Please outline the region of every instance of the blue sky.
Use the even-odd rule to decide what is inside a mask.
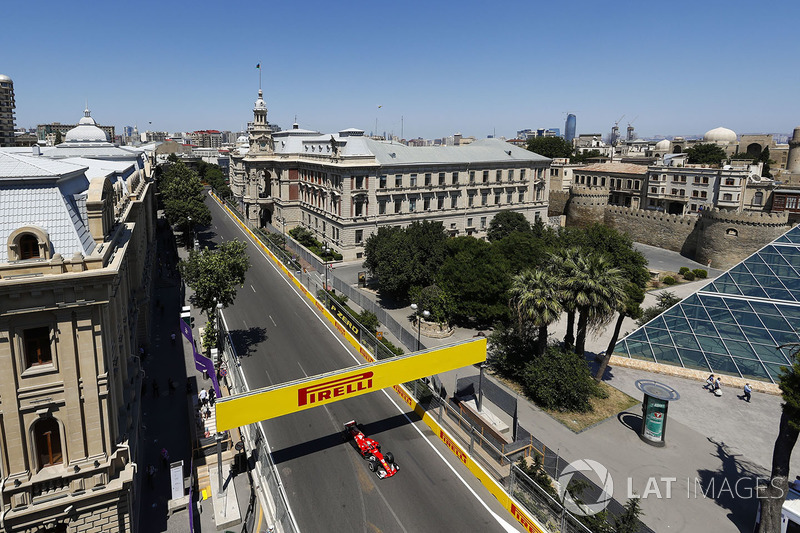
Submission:
[[[258,87],[257,62],[262,64],[262,84],[271,122],[288,129],[296,117],[301,127],[327,132],[353,127],[391,132],[407,138],[448,136],[456,132],[481,138],[493,134],[510,137],[523,128],[563,127],[567,111],[577,114],[578,133],[607,132],[623,114],[622,129],[632,120],[639,136],[697,134],[722,125],[740,133],[789,132],[800,123],[800,38],[800,2],[761,3],[737,1],[499,2],[307,2],[86,2],[11,2],[3,8],[7,27],[0,57],[0,73],[11,76],[15,85],[17,126],[27,127],[50,121],[74,123],[81,117],[86,99],[99,124],[138,125],[141,130],[242,129],[250,118]]]

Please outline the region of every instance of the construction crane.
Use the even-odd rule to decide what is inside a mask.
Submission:
[[[627,133],[626,137],[628,141],[632,141],[635,140],[634,129],[633,124],[638,117],[638,114],[635,118],[628,123],[627,132]]]
[[[613,128],[612,126],[611,134],[609,139],[612,146],[616,146],[619,138],[619,128],[618,124],[621,122],[625,115],[623,113],[622,117],[615,122]]]

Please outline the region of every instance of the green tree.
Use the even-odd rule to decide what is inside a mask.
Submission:
[[[546,409],[586,412],[591,410],[590,398],[600,394],[597,386],[589,371],[588,366],[582,356],[570,351],[563,351],[556,347],[549,347],[543,356],[535,358],[527,364],[522,385],[526,394],[538,405]]]
[[[771,169],[770,165],[776,162],[770,158],[769,146],[765,148],[758,157],[757,161],[763,163],[762,172],[761,176],[767,177],[771,177]]]
[[[537,339],[533,327],[520,330],[514,321],[507,323],[498,323],[490,334],[487,351],[487,361],[492,370],[509,379],[522,383],[526,365],[531,362],[532,356],[535,352]]]
[[[614,531],[617,533],[638,533],[640,526],[640,517],[644,514],[641,509],[639,496],[636,496],[628,499],[624,506],[623,513],[614,518]]]
[[[177,157],[176,153],[172,153],[168,155],[167,160],[168,162],[173,163],[177,163],[179,160],[178,155]]]
[[[54,145],[58,145],[62,143],[63,141],[63,139],[62,134],[60,130],[57,130],[55,135],[54,144]]]
[[[579,254],[579,249],[575,247],[557,249],[549,258],[549,266],[555,273],[559,286],[560,303],[567,315],[566,326],[566,331],[564,339],[564,345],[565,349],[570,349],[574,346],[575,338],[574,334],[575,318],[577,306],[575,298],[575,294],[572,290],[568,290],[566,285],[568,281],[577,275],[578,266],[576,261]]]
[[[612,266],[606,255],[590,254],[579,254],[575,259],[576,267],[573,276],[564,280],[564,290],[571,293],[578,315],[575,352],[583,356],[586,337],[589,329],[605,323],[615,310],[621,307],[625,297],[624,288],[624,278],[621,270]]]
[[[435,283],[444,290],[452,304],[453,320],[465,324],[475,320],[478,325],[491,325],[494,321],[507,318],[509,313],[507,291],[510,285],[507,261],[495,251],[490,243],[468,236],[446,240],[446,246],[448,255],[438,272]]]
[[[202,176],[205,180],[221,197],[226,198],[232,196],[232,192],[227,183],[224,171],[217,165],[206,165],[204,174]]]
[[[697,164],[720,165],[722,161],[727,159],[727,156],[724,150],[718,145],[708,143],[710,144],[697,144],[686,150],[689,164]]]
[[[225,242],[216,249],[205,248],[200,251],[190,251],[188,259],[179,262],[179,270],[186,284],[193,289],[194,293],[191,298],[193,304],[205,312],[210,320],[218,302],[227,307],[234,302],[237,292],[237,286],[242,286],[245,280],[246,273],[250,267],[249,258],[246,252],[247,244],[241,241],[235,240]]]
[[[502,239],[515,232],[530,232],[531,226],[529,222],[522,213],[517,212],[510,210],[500,210],[492,219],[487,230],[487,239],[493,243]]]
[[[582,152],[576,150],[575,154],[570,158],[570,163],[585,163],[589,160],[595,158],[603,156],[600,151],[596,149],[586,151]]]
[[[166,216],[170,223],[176,225],[184,231],[186,245],[191,247],[194,229],[198,226],[205,226],[211,222],[211,212],[204,202],[206,195],[197,173],[185,166],[182,161],[171,165],[162,175],[161,194]]]
[[[380,227],[377,233],[372,234],[365,242],[365,260],[363,265],[378,281],[380,293],[402,302],[409,301],[409,291],[414,287],[426,287],[434,283],[436,274],[446,257],[446,244],[448,237],[441,222],[424,221],[413,223],[405,229],[393,227]]]
[[[644,310],[641,316],[636,322],[641,327],[677,303],[682,299],[678,297],[673,292],[664,290],[657,295],[657,304]]]
[[[441,324],[449,324],[452,313],[450,301],[446,293],[436,285],[435,284],[422,288],[415,287],[410,290],[410,299],[414,302],[418,304],[420,310],[426,310],[430,312],[430,316],[428,320]]]
[[[792,344],[791,367],[781,367],[779,382],[783,401],[778,434],[774,445],[770,481],[766,486],[759,487],[758,496],[761,503],[761,519],[757,533],[773,533],[781,530],[781,519],[782,507],[788,493],[791,454],[800,434],[800,346]]]
[[[601,381],[614,350],[617,342],[623,321],[627,317],[634,319],[638,319],[642,316],[643,312],[640,306],[644,299],[645,294],[643,289],[634,283],[626,279],[624,286],[625,296],[622,302],[622,306],[617,309],[618,316],[612,336],[595,374],[595,381]]]
[[[532,232],[514,232],[499,240],[492,243],[492,248],[507,261],[510,275],[515,275],[526,269],[540,267],[547,263],[551,248],[544,239],[537,237],[536,233]]]
[[[528,150],[548,158],[569,158],[573,152],[573,148],[571,144],[562,137],[534,137],[529,140],[527,146]]]
[[[535,355],[542,355],[547,347],[548,331],[548,326],[559,319],[563,309],[560,302],[558,284],[552,274],[546,270],[539,269],[535,270],[527,270],[513,277],[510,290],[511,298],[511,306],[518,320],[520,331],[529,328],[537,328],[537,341]]]

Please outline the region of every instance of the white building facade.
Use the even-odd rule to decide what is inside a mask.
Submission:
[[[328,134],[295,128],[273,133],[266,119],[266,106],[260,93],[254,109],[254,121],[249,133],[250,147],[231,154],[230,185],[235,198],[251,223],[261,226],[270,223],[286,231],[297,226],[304,226],[313,232],[318,240],[331,244],[346,260],[363,258],[364,241],[382,225],[405,226],[416,221],[440,221],[451,236],[466,235],[485,236],[490,221],[500,210],[512,210],[522,213],[532,222],[547,218],[549,159],[497,139],[483,139],[464,146],[415,147],[367,138],[362,130],[350,129]]]

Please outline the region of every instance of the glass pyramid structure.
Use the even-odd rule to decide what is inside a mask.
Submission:
[[[617,343],[614,355],[777,383],[780,367],[790,365],[790,354],[797,348],[785,344],[800,342],[800,226],[796,226],[786,233]]]

